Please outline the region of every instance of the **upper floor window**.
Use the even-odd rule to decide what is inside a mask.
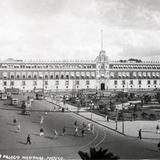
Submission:
[[[11,79],[14,79],[14,75],[11,75]]]

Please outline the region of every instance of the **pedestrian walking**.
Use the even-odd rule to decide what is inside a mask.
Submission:
[[[17,132],[20,132],[20,123],[18,123],[17,128]]]
[[[74,125],[77,126],[77,121],[75,121]]]
[[[15,126],[17,121],[15,117],[13,120],[13,123]]]
[[[88,127],[88,131],[91,131],[91,124],[89,122]]]
[[[93,135],[94,133],[94,126],[95,125],[91,124],[91,131]]]
[[[137,138],[141,140],[142,138],[142,133],[140,132],[142,132],[141,128],[138,132],[138,137]]]
[[[78,136],[78,127],[79,126],[75,127],[75,136]]]
[[[84,127],[86,126],[84,122],[83,121],[82,128],[86,128]]]
[[[58,133],[55,128],[54,131],[53,130],[54,134],[54,135],[53,139],[57,139]]]
[[[40,124],[42,124],[44,120],[44,118],[45,117],[41,116]]]
[[[27,139],[26,146],[28,143],[31,144],[31,141],[30,134],[28,134]]]
[[[157,145],[158,150],[160,151],[160,140]]]
[[[66,134],[66,127],[64,125],[62,135],[65,136]]]
[[[160,129],[158,124],[157,123],[156,129],[156,133],[159,133],[159,129]]]
[[[44,131],[43,128],[40,128],[40,136],[43,136],[44,135]]]
[[[82,137],[86,136],[85,135],[85,131],[83,127],[81,133],[82,133]]]

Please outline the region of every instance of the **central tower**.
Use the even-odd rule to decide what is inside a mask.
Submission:
[[[109,85],[108,87],[109,82],[108,84],[109,80],[109,61],[108,57],[103,49],[103,30],[101,30],[101,50],[99,54],[96,59],[96,88],[101,90],[105,90],[108,89]]]

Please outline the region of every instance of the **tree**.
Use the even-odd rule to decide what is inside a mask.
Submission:
[[[80,156],[82,160],[98,160],[96,159],[110,160],[112,159],[117,160],[121,158],[117,156],[110,152],[108,152],[108,149],[104,149],[103,151],[102,146],[100,149],[96,151],[96,149],[94,148],[90,148],[90,154],[86,152],[80,151],[78,153]]]

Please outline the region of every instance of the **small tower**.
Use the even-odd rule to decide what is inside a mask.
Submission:
[[[103,30],[101,30],[101,50],[99,54],[96,58],[96,83],[97,87],[96,88],[103,90],[109,89],[108,88],[109,72],[109,60],[107,55],[106,57],[106,53],[104,49],[103,51]]]

